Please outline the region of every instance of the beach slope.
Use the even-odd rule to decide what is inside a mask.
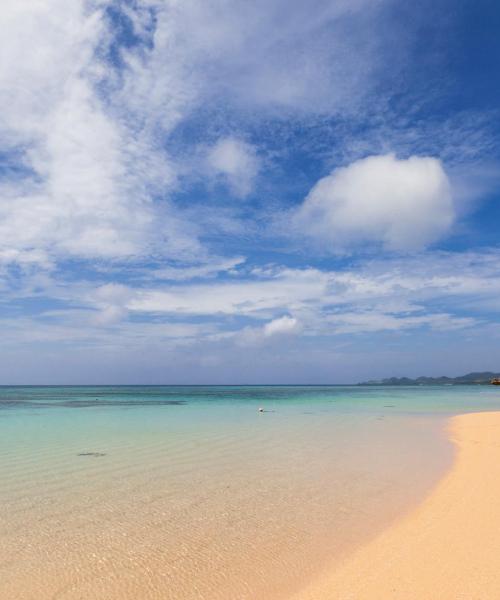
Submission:
[[[450,419],[449,434],[457,448],[456,458],[451,470],[417,509],[397,522],[375,539],[356,551],[322,578],[294,596],[292,600],[419,600],[428,599],[451,600],[492,600],[500,597],[500,412],[459,415]]]

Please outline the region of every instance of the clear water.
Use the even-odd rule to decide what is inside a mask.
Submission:
[[[58,409],[85,408],[105,409],[109,407],[120,409],[143,407],[147,408],[188,405],[198,407],[208,404],[212,409],[221,407],[234,406],[250,408],[264,403],[268,407],[288,409],[299,405],[327,406],[333,410],[353,412],[364,411],[378,411],[385,406],[387,400],[394,401],[396,411],[411,412],[454,413],[465,410],[486,410],[497,407],[500,397],[499,387],[491,386],[464,385],[460,386],[437,386],[53,386],[0,386],[0,410]]]
[[[449,464],[453,453],[442,431],[448,416],[462,412],[500,409],[500,389],[486,386],[437,387],[273,386],[257,387],[4,387],[0,388],[0,598],[67,598],[258,599],[284,598],[317,574],[328,562],[375,534],[410,505],[419,501]]]

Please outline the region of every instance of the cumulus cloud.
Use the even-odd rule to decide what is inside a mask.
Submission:
[[[260,327],[255,327],[247,326],[242,329],[221,334],[215,336],[215,339],[219,339],[234,340],[237,346],[260,346],[273,341],[279,343],[280,338],[287,337],[299,334],[302,329],[300,321],[293,316],[285,315],[269,321]]]
[[[285,316],[275,319],[267,323],[264,327],[264,337],[270,337],[278,335],[284,335],[296,333],[300,330],[300,325],[299,321],[295,318],[290,316],[285,315]]]
[[[220,178],[225,181],[234,195],[241,198],[248,196],[251,192],[259,169],[259,160],[257,156],[255,147],[241,140],[231,137],[226,137],[218,140],[209,150],[207,154],[207,163],[210,170],[215,176]]]
[[[399,159],[393,154],[370,157],[356,161],[346,167],[340,168],[318,181],[294,216],[294,225],[317,242],[334,251],[341,251],[365,244],[380,244],[388,250],[405,251],[419,250],[438,240],[449,231],[454,219],[454,208],[447,176],[440,161],[436,158],[413,156],[407,159]]]

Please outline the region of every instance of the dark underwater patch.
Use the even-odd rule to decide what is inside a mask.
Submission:
[[[96,399],[94,400],[70,400],[61,402],[44,404],[44,406],[59,406],[73,408],[80,408],[100,406],[121,406],[125,407],[134,406],[168,406],[173,405],[173,406],[186,404],[186,401],[182,400],[163,400],[159,399],[151,400],[139,400],[141,399],[133,400],[102,400]]]
[[[88,457],[102,457],[106,456],[106,453],[96,452],[81,452],[83,453],[78,453],[77,456]]]
[[[9,399],[0,399],[0,409],[5,408],[19,408],[23,407],[30,408],[55,408],[59,407],[74,408],[105,407],[127,407],[168,406],[176,406],[188,404],[186,400],[148,399],[144,399],[124,400],[120,399],[112,400],[109,399],[103,400],[97,398],[94,400],[90,399],[78,400],[68,400],[48,402],[39,402],[27,400]]]

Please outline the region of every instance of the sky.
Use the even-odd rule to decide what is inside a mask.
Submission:
[[[349,383],[392,376],[455,375],[477,370],[500,371],[500,71],[500,4],[494,0],[252,0],[3,0],[0,9],[0,384],[140,384]]]

